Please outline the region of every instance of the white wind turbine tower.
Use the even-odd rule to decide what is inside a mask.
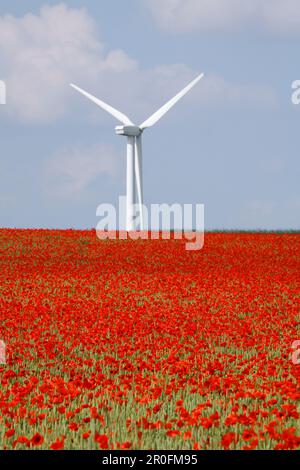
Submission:
[[[139,126],[135,125],[126,115],[75,85],[71,84],[72,87],[113,116],[123,124],[122,126],[116,126],[115,130],[117,135],[127,136],[127,167],[126,190],[126,231],[134,231],[136,227],[135,219],[136,219],[135,209],[136,197],[136,188],[137,190],[137,197],[139,210],[140,230],[144,230],[143,209],[143,193],[142,170],[142,134],[145,129],[152,126],[165,114],[190,90],[201,80],[204,74],[200,74],[181,91],[158,110]]]

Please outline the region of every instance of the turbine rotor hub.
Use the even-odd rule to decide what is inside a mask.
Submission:
[[[130,136],[135,136],[135,137],[139,136],[142,132],[142,131],[138,126],[132,125],[127,125],[123,126],[116,126],[115,129],[117,135],[125,136],[129,137]]]

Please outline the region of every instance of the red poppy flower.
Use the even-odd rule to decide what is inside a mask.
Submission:
[[[60,450],[64,449],[64,438],[61,439],[61,441],[58,437],[55,442],[54,442],[50,445],[50,449],[55,450]]]
[[[39,433],[35,433],[31,439],[30,441],[33,446],[37,446],[42,445],[44,441],[44,437],[40,434]]]
[[[6,431],[5,436],[6,437],[10,438],[11,437],[15,434],[15,430],[14,429],[10,429]]]
[[[166,436],[174,438],[172,437],[174,437],[182,435],[180,434],[182,433],[178,430],[170,430],[166,432]]]
[[[71,422],[68,427],[69,427],[70,430],[77,431],[79,429],[79,425],[77,423],[73,422]]]
[[[231,444],[235,442],[236,442],[236,434],[232,432],[229,432],[222,436],[222,438],[221,443],[224,449],[227,450],[228,450]]]
[[[107,449],[109,448],[108,441],[108,437],[104,434],[100,434],[96,432],[94,436],[94,441],[98,443],[100,448],[103,449]]]
[[[13,443],[13,447],[15,447],[18,443],[23,444],[29,445],[30,443],[29,439],[25,436],[19,436]]]
[[[121,449],[130,449],[132,445],[132,443],[128,441],[125,442],[121,444]]]

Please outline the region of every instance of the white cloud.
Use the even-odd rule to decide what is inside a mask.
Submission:
[[[104,45],[99,39],[96,25],[85,9],[75,9],[62,5],[43,7],[38,15],[28,14],[21,18],[10,16],[0,17],[0,43],[5,45],[1,51],[1,72],[6,80],[8,93],[5,113],[9,113],[12,118],[34,123],[47,123],[82,109],[82,114],[96,116],[96,119],[112,119],[78,95],[69,86],[70,81],[75,83],[120,109],[137,122],[142,121],[164,102],[177,92],[201,70],[195,71],[182,64],[158,66],[147,70],[142,70],[137,62],[120,49],[106,51]],[[220,77],[209,75],[193,91],[193,96],[185,99],[190,105],[218,103],[229,105],[234,104],[267,106],[274,104],[274,96],[271,89],[260,87],[230,83]],[[179,9],[185,4],[178,2],[162,2],[162,13],[168,14],[168,5],[177,4]],[[195,3],[188,0],[186,2],[190,7]]]
[[[144,0],[145,4],[151,12],[155,20],[162,28],[176,32],[181,32],[213,30],[236,30],[248,27],[256,27],[263,30],[267,30],[276,33],[300,33],[300,15],[299,0],[184,0]]]
[[[107,145],[96,145],[89,148],[79,147],[66,148],[58,150],[47,163],[44,169],[44,187],[45,191],[51,198],[64,199],[79,198],[100,175],[108,175],[113,180],[118,174],[118,157],[114,147]]]
[[[7,105],[7,111],[13,115],[24,120],[37,122],[53,120],[64,114],[70,103],[68,99],[71,94],[69,90],[70,81],[83,80],[87,83],[94,83],[100,74],[118,73],[136,68],[136,63],[120,50],[110,51],[106,56],[102,42],[98,39],[96,26],[94,22],[84,9],[72,9],[62,4],[55,6],[43,6],[39,15],[27,14],[23,17],[19,18],[8,15],[0,17],[0,44],[2,44],[1,57],[1,73],[5,75],[8,90]]]

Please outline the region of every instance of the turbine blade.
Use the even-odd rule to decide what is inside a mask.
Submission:
[[[198,76],[191,82],[181,91],[164,105],[157,111],[139,126],[142,129],[144,129],[152,126],[165,114],[190,90],[203,78],[204,74],[202,72],[202,74]]]
[[[131,121],[127,116],[111,106],[99,99],[73,84],[70,84],[70,86],[89,99],[106,111],[118,120],[125,125],[134,125]]]
[[[143,209],[143,195],[142,172],[142,136],[140,135],[136,137],[135,142],[135,174],[137,189],[138,203],[139,207],[140,221],[140,229],[144,231]]]

